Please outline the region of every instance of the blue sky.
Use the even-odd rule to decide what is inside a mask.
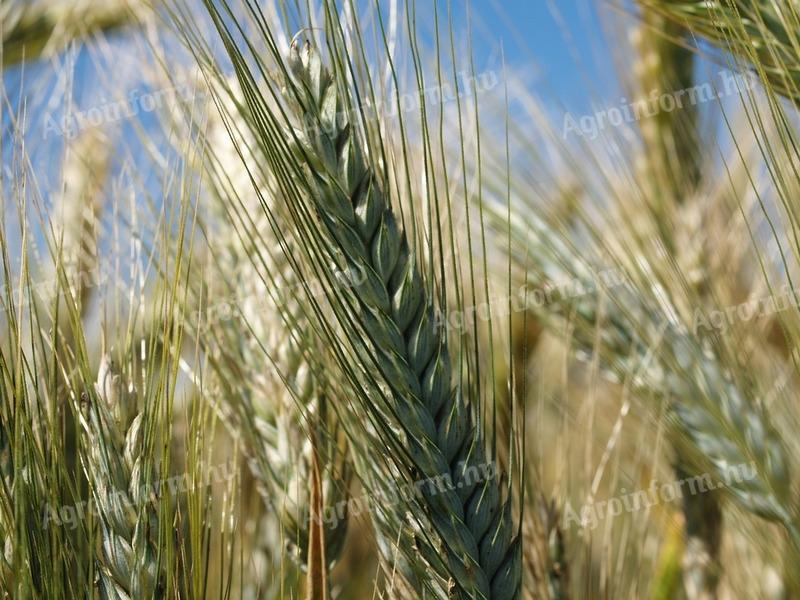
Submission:
[[[473,46],[478,70],[481,61],[497,57],[502,43],[507,62],[511,65],[529,67],[535,72],[537,89],[568,106],[585,102],[587,94],[587,72],[593,79],[597,74],[597,61],[608,60],[602,53],[601,31],[596,0],[520,0],[505,2],[498,0],[472,0],[469,4],[472,17]],[[79,52],[76,56],[75,83],[75,100],[79,104],[83,96],[93,102],[99,86],[93,83],[93,79],[99,79],[96,66],[86,53]],[[25,76],[27,90],[33,85],[47,86],[55,83],[52,65],[27,65]],[[466,19],[467,4],[466,0],[437,0],[443,19],[449,3],[453,12],[456,35],[464,35]],[[10,70],[3,76],[7,91],[13,92],[19,89],[20,75],[19,70]],[[111,43],[124,54],[124,33]],[[582,66],[576,63],[575,55],[585,62]],[[132,65],[124,64],[124,69],[131,69]],[[120,55],[121,62],[126,63],[125,57]]]
[[[522,0],[507,2],[499,0],[471,0],[470,6],[476,71],[499,68],[501,46],[508,66],[519,72],[525,72],[531,77],[532,87],[557,114],[562,110],[585,112],[590,109],[592,98],[601,104],[616,95],[607,75],[600,72],[604,66],[611,71],[607,50],[602,43],[602,31],[595,0]],[[107,105],[123,80],[126,93],[147,92],[140,84],[140,60],[132,50],[129,33],[111,36],[108,54],[102,56],[79,49],[65,53],[52,61],[27,64],[24,72],[15,68],[3,74],[5,89],[15,106],[17,98],[28,96],[30,150],[35,164],[58,166],[63,139],[53,133],[53,124],[59,124],[69,95],[64,90],[72,89],[71,101],[78,110]],[[463,0],[437,0],[442,19],[446,17],[448,2],[451,7],[457,44],[466,45],[466,23],[467,3]],[[153,123],[152,115],[140,114],[136,119],[124,120],[108,130],[123,143],[131,143],[135,125]],[[7,131],[8,115],[4,106],[2,127]],[[8,164],[10,149],[7,144],[4,153],[4,167]],[[426,12],[430,6],[418,1],[421,12]],[[432,28],[432,23],[421,22],[421,29]],[[597,98],[598,92],[607,99]],[[133,155],[142,158],[141,151]]]
[[[592,78],[592,84],[599,86],[593,92],[611,92],[612,83],[606,80],[612,74],[608,50],[603,40],[600,17],[604,0],[520,0],[509,2],[498,0],[478,1],[473,3],[475,13],[485,26],[484,35],[495,36],[503,45],[508,62],[515,65],[530,63],[536,70],[535,91],[574,110],[587,110],[589,106],[587,94],[587,78]],[[599,72],[605,66],[607,73]]]

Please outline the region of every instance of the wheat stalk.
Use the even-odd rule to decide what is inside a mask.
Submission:
[[[562,516],[555,500],[547,500],[540,491],[533,491],[531,502],[534,508],[525,515],[526,539],[530,539],[533,548],[525,554],[526,567],[530,575],[530,589],[526,590],[534,597],[549,598],[553,600],[568,600],[571,596],[569,566],[567,559],[564,535],[561,525]]]
[[[696,106],[688,105],[677,111],[665,111],[658,107],[654,115],[644,117],[639,123],[646,154],[647,173],[643,180],[651,183],[652,197],[664,199],[657,207],[655,221],[661,224],[669,216],[663,213],[672,207],[690,215],[697,211],[695,191],[702,176],[703,163],[698,155],[698,112]],[[646,99],[691,89],[694,81],[694,54],[685,46],[686,30],[679,24],[642,5],[642,22],[635,31],[634,44],[637,50],[637,62],[634,67],[642,96]],[[721,534],[721,511],[716,497],[707,495],[686,495],[682,498],[686,536],[683,572],[688,599],[713,597],[719,577],[719,549]],[[670,245],[670,250],[694,267],[693,244],[678,244],[677,248]],[[679,475],[684,470],[683,457],[678,455],[676,471]],[[699,231],[695,228],[689,228],[688,239],[694,238]],[[705,282],[699,280],[696,286],[700,296]],[[668,236],[660,236],[667,244],[672,239]],[[697,268],[691,272],[704,272]]]
[[[446,341],[435,324],[433,304],[417,266],[415,256],[398,225],[382,183],[369,166],[356,132],[346,116],[338,84],[310,42],[302,46],[294,41],[287,62],[290,74],[285,94],[302,127],[297,153],[307,168],[310,198],[320,217],[320,223],[351,270],[366,274],[352,289],[363,331],[378,355],[379,369],[392,391],[388,396],[389,407],[404,431],[403,443],[420,478],[449,477],[456,487],[432,491],[423,485],[421,493],[426,516],[443,542],[441,550],[452,575],[453,593],[489,598],[514,598],[520,591],[520,547],[513,521],[507,519],[501,486],[495,481],[472,482],[464,475],[467,469],[483,464],[487,458],[480,430],[476,427],[465,399],[451,385],[452,374]]]
[[[101,359],[95,391],[85,397],[98,399],[90,406],[85,406],[86,418],[84,423],[88,448],[85,454],[84,470],[90,482],[98,512],[101,531],[101,548],[98,556],[100,593],[103,598],[125,599],[148,598],[162,589],[161,568],[159,561],[158,530],[158,508],[151,487],[146,484],[151,480],[144,457],[145,429],[144,413],[137,413],[135,392],[125,384],[115,364],[107,354]]]
[[[684,496],[682,503],[685,520],[686,537],[682,565],[684,586],[688,598],[704,600],[715,598],[721,567],[719,559],[722,529],[722,511],[719,503],[713,495],[706,494]],[[676,475],[680,480],[692,475],[679,466],[676,470]]]

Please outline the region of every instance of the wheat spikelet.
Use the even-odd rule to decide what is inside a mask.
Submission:
[[[442,550],[453,578],[451,594],[488,598],[513,598],[520,592],[520,547],[513,521],[507,517],[502,487],[493,479],[476,482],[465,476],[466,472],[485,463],[487,458],[481,434],[474,425],[465,398],[451,386],[452,375],[446,342],[434,321],[434,306],[426,291],[414,255],[398,225],[379,179],[369,167],[357,136],[344,112],[345,106],[334,79],[311,44],[292,43],[288,61],[291,77],[286,94],[302,126],[298,154],[306,164],[312,187],[310,195],[323,226],[351,269],[366,276],[352,288],[366,335],[379,356],[381,372],[393,390],[389,396],[390,408],[406,433],[403,442],[421,479],[446,477],[456,484],[450,489],[420,489],[426,514],[442,541]]]
[[[98,558],[99,587],[102,598],[124,599],[147,598],[158,592],[162,587],[158,554],[158,511],[152,490],[147,484],[146,465],[143,458],[144,446],[144,413],[137,413],[135,394],[125,383],[109,355],[104,355],[99,366],[95,393],[99,401],[86,408],[86,441],[88,446],[84,466],[88,478],[92,483],[94,500],[98,510],[101,532],[101,547]],[[95,395],[89,393],[87,400]]]

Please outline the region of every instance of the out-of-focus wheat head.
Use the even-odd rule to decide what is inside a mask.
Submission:
[[[2,39],[2,63],[6,66],[52,54],[63,49],[69,42],[102,31],[108,31],[136,21],[148,8],[147,2],[140,0],[7,0],[0,7],[0,35]]]
[[[759,263],[747,241],[753,229],[764,226],[763,202],[781,200],[767,181],[753,176],[764,157],[759,149],[759,131],[728,115],[738,146],[724,154],[722,172],[709,151],[698,152],[692,172],[704,174],[678,196],[670,190],[668,212],[674,220],[660,235],[656,226],[642,236],[630,214],[640,214],[653,180],[639,181],[635,174],[643,161],[618,150],[590,150],[591,158],[580,159],[581,151],[565,151],[564,164],[581,164],[581,160],[607,168],[610,184],[598,184],[590,169],[578,180],[580,233],[573,240],[541,217],[523,191],[530,188],[522,178],[510,188],[520,190],[520,195],[512,198],[512,238],[528,240],[517,247],[513,261],[527,274],[516,279],[538,293],[552,289],[545,302],[530,302],[556,335],[570,332],[569,342],[602,371],[612,364],[620,380],[647,396],[655,390],[675,408],[679,427],[671,439],[691,463],[688,472],[700,470],[692,457],[700,447],[704,455],[721,457],[720,468],[733,463],[734,456],[723,456],[736,445],[739,459],[747,463],[758,455],[759,469],[763,468],[762,488],[776,503],[770,517],[783,523],[791,539],[796,539],[796,513],[789,485],[794,443],[777,415],[770,415],[727,346],[704,340],[704,332],[714,337],[713,327],[697,329],[698,317],[746,298],[770,297],[753,266]],[[709,584],[693,584],[697,598],[713,589],[718,567],[705,550],[687,550],[684,559],[695,553],[699,561],[686,565],[688,587],[694,574],[706,570]],[[755,329],[794,319],[791,312],[768,312],[755,324],[731,325],[755,349],[766,340]],[[705,536],[720,551],[719,532],[698,530],[697,524],[719,522],[718,509],[711,507],[706,515],[695,513],[689,541]],[[499,235],[506,235],[506,206],[492,206]],[[757,356],[774,356],[767,345],[752,355],[760,374],[772,368]],[[761,500],[744,488],[744,505],[762,516]],[[686,447],[679,422],[685,421],[696,448]],[[609,131],[608,138],[625,139],[625,132]],[[559,192],[537,192],[550,201]],[[766,260],[771,279],[780,280]],[[611,267],[620,277],[604,277]],[[740,533],[733,528],[731,538],[738,541]],[[666,243],[657,243],[658,235],[667,236]],[[730,579],[738,582],[740,573],[734,571]],[[653,210],[643,212],[652,223]],[[741,419],[743,402],[749,415]],[[618,347],[609,356],[603,348]],[[656,152],[653,161],[665,160]]]
[[[686,34],[682,26],[643,6],[640,24],[631,30],[631,41],[636,53],[633,69],[636,96],[633,103],[642,103],[649,108],[642,111],[638,124],[644,144],[642,161],[646,166],[646,179],[652,182],[651,193],[657,196],[667,196],[660,201],[665,205],[681,205],[697,184],[701,174],[700,170],[701,158],[697,149],[698,135],[698,108],[687,101],[683,102],[682,95],[693,86],[695,62],[691,51],[683,46]],[[660,97],[666,94],[680,98],[682,102],[680,110],[664,110],[659,104]]]
[[[346,443],[334,413],[328,405],[332,401],[324,383],[317,380],[307,357],[315,348],[301,299],[302,285],[288,261],[293,248],[290,237],[279,242],[265,213],[262,201],[280,219],[272,190],[257,167],[260,154],[232,97],[221,94],[221,113],[211,114],[207,127],[208,167],[217,185],[215,196],[209,199],[217,230],[214,248],[219,253],[221,268],[233,286],[219,292],[231,295],[211,297],[237,303],[237,310],[230,320],[212,324],[212,328],[225,328],[237,341],[241,362],[235,366],[240,379],[235,398],[222,398],[237,427],[244,430],[249,465],[268,510],[260,518],[255,544],[265,556],[254,562],[280,564],[283,549],[304,569],[308,568],[309,541],[313,527],[322,527],[325,571],[340,557],[348,523],[346,507],[350,482]],[[316,462],[321,472],[321,506],[311,505],[312,465]],[[243,217],[235,221],[229,206],[235,202]],[[221,371],[219,376],[231,376],[231,371]],[[338,514],[337,519],[322,518],[330,514]],[[226,93],[235,94],[235,83]]]
[[[698,298],[708,291],[704,266],[703,215],[720,210],[715,206],[709,210],[697,190],[703,176],[704,164],[698,146],[700,136],[698,107],[682,99],[688,90],[694,90],[694,55],[686,46],[686,32],[681,26],[642,5],[641,24],[633,30],[633,44],[639,57],[634,69],[644,102],[655,105],[655,113],[642,117],[637,124],[643,140],[645,172],[643,181],[653,183],[647,189],[649,195],[661,199],[652,210],[652,220],[659,224],[674,218],[676,235],[660,236],[662,246],[676,257],[689,285],[696,288]],[[683,506],[686,536],[683,561],[685,589],[689,599],[715,597],[720,568],[719,561],[722,519],[718,499],[708,495],[697,497],[690,495],[683,498]],[[658,104],[665,95],[681,101],[679,110],[668,111]],[[679,452],[675,459],[677,476],[686,476],[684,459]]]
[[[62,175],[63,191],[59,194],[50,214],[55,252],[54,265],[51,275],[51,286],[61,290],[63,283],[82,316],[86,316],[91,295],[100,279],[98,271],[98,248],[101,218],[105,199],[103,192],[111,156],[111,142],[107,135],[98,129],[89,129],[67,146]]]

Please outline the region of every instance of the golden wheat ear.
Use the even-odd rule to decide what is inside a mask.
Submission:
[[[126,25],[136,23],[145,11],[146,4],[128,0],[95,1],[91,0],[32,0],[25,2],[7,1],[0,8],[0,34],[2,38],[2,62],[5,67],[25,61],[30,61],[43,56],[47,57],[63,49],[71,42],[101,32],[110,32]]]

